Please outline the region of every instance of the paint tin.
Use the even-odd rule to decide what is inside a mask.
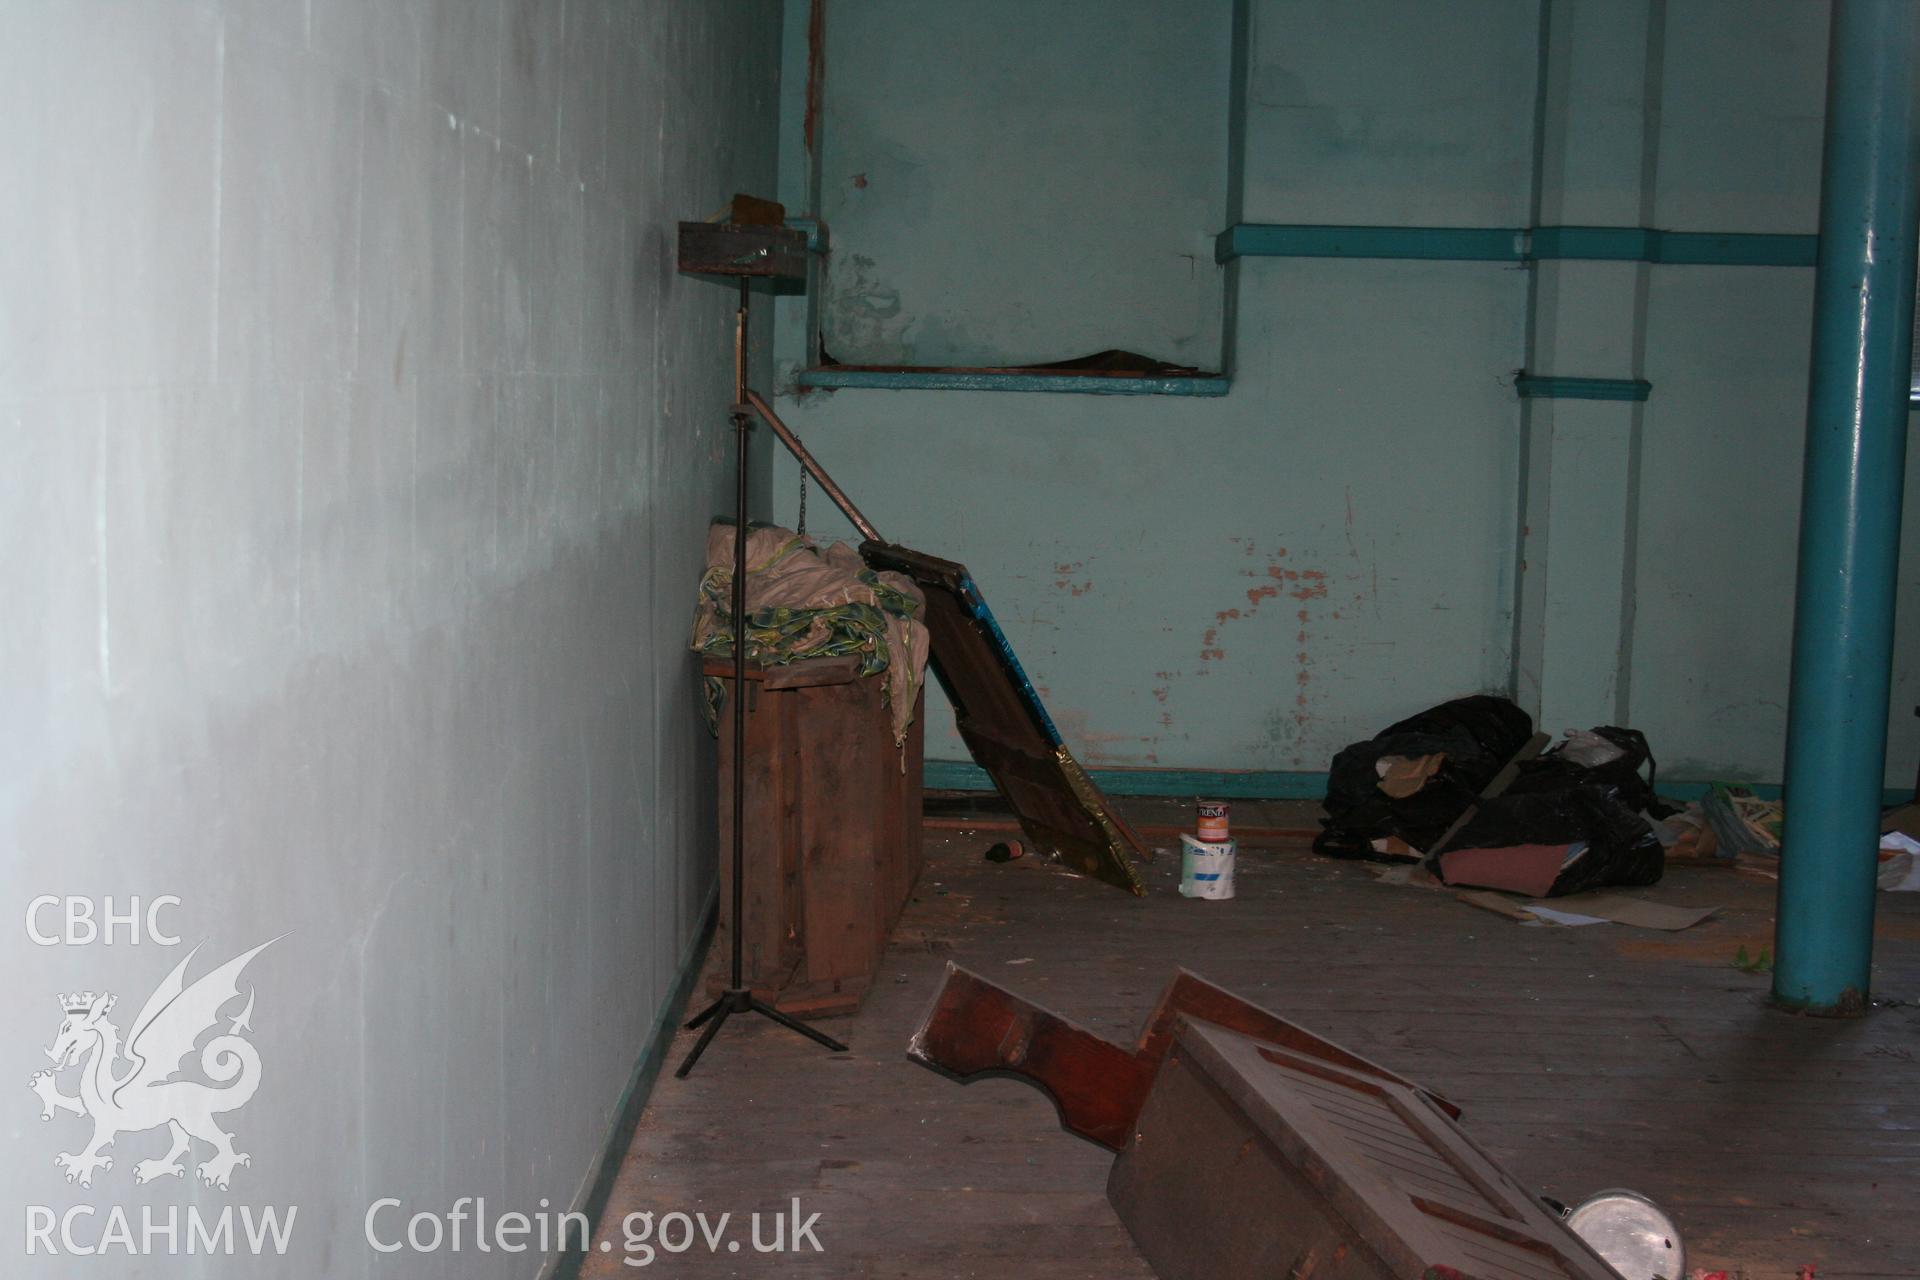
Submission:
[[[1230,838],[1229,803],[1221,800],[1199,800],[1197,804],[1197,836],[1202,842],[1216,843],[1227,842]]]
[[[1217,900],[1231,899],[1234,895],[1234,873],[1236,846],[1231,840],[1221,843],[1202,841],[1183,833],[1180,837],[1182,844],[1182,863],[1180,891],[1183,896]]]

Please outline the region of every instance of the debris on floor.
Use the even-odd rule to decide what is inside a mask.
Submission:
[[[1546,844],[1532,843],[1498,847],[1467,847],[1446,851],[1435,862],[1443,883],[1501,890],[1538,898],[1551,896],[1554,885],[1564,871],[1585,856],[1590,847],[1585,840],[1568,844]]]
[[[1339,752],[1329,771],[1324,828],[1313,847],[1324,855],[1372,860],[1417,859],[1447,885],[1518,892],[1531,897],[1557,897],[1609,886],[1640,886],[1658,882],[1664,870],[1667,848],[1680,834],[1653,825],[1675,812],[1655,794],[1656,764],[1643,734],[1613,725],[1570,731],[1551,749],[1525,712],[1506,698],[1480,695],[1440,704]]]
[[[961,1079],[1008,1072],[1037,1084],[1057,1104],[1063,1128],[1118,1153],[1108,1177],[1107,1197],[1147,1260],[1165,1280],[1188,1280],[1326,1273],[1361,1280],[1441,1275],[1515,1275],[1617,1280],[1598,1245],[1501,1167],[1459,1127],[1457,1107],[1379,1066],[1183,970],[1178,971],[1131,1049],[1110,1041],[950,964],[942,990],[907,1050],[912,1059]]]
[[[1778,858],[1784,826],[1784,811],[1781,803],[1761,800],[1744,787],[1715,782],[1699,803],[1706,819],[1713,831],[1722,857]]]
[[[1429,848],[1533,735],[1530,717],[1508,699],[1478,695],[1449,702],[1388,726],[1373,738],[1344,748],[1333,759],[1329,771],[1322,833],[1313,842],[1316,851],[1329,856],[1373,859],[1381,855],[1373,842],[1393,838],[1418,851]],[[1405,785],[1411,771],[1393,762],[1434,759],[1436,766],[1409,790]],[[1381,786],[1392,775],[1395,795]]]
[[[1544,900],[1481,889],[1455,888],[1452,895],[1458,900],[1527,925],[1573,926],[1612,923],[1666,931],[1681,931],[1712,917],[1720,908],[1658,903],[1624,894],[1596,891]],[[1431,889],[1449,888],[1424,867],[1410,864],[1369,867],[1377,883]]]
[[[1653,902],[1621,894],[1594,892],[1553,899],[1551,907],[1542,901],[1524,899],[1484,890],[1462,890],[1454,894],[1460,900],[1526,924],[1576,926],[1611,922],[1636,927],[1675,932],[1690,928],[1713,916],[1720,908],[1683,906]]]
[[[1114,1043],[949,962],[940,993],[907,1047],[909,1058],[966,1082],[984,1073],[1009,1074],[1031,1081],[1054,1101],[1064,1130],[1117,1152],[1129,1142],[1133,1125],[1182,1017],[1202,1019],[1298,1054],[1418,1092],[1445,1114],[1458,1116],[1458,1108],[1378,1065],[1185,970],[1177,969],[1131,1047]]]
[[[1888,892],[1920,892],[1920,841],[1899,831],[1893,831],[1882,835],[1879,845],[1878,889]]]

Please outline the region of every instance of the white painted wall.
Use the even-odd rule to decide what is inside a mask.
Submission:
[[[779,6],[771,0],[281,0],[12,0],[0,5],[0,799],[0,1137],[0,1274],[69,1277],[82,1263],[25,1254],[26,1206],[96,1205],[80,1242],[98,1241],[110,1206],[153,1207],[298,1206],[290,1257],[93,1261],[102,1275],[532,1276],[536,1254],[377,1258],[362,1240],[362,1213],[380,1195],[441,1211],[458,1195],[486,1195],[497,1211],[572,1203],[695,931],[712,882],[711,749],[697,717],[684,633],[707,522],[728,500],[731,291],[674,274],[671,224],[774,183]],[[253,1158],[225,1193],[170,1178],[136,1188],[131,1166],[165,1150],[165,1131],[121,1136],[91,1189],[66,1185],[53,1161],[85,1141],[75,1116],[44,1123],[26,1084],[59,1024],[58,992],[113,989],[122,1030],[166,972],[203,939],[194,974],[284,932],[248,971],[263,1078],[257,1098],[224,1120]],[[25,928],[34,896],[141,897],[180,896],[161,921],[181,945],[35,946]]]

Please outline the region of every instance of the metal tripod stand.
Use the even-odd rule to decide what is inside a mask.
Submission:
[[[750,280],[744,275],[740,278],[735,337],[735,394],[731,412],[737,447],[736,517],[731,605],[733,622],[732,757],[732,801],[731,958],[730,983],[716,999],[686,1024],[687,1029],[706,1028],[674,1074],[685,1079],[731,1015],[752,1011],[835,1051],[846,1052],[847,1046],[757,999],[743,980],[743,907],[745,788],[748,487],[748,454],[753,407],[746,384],[746,346]]]

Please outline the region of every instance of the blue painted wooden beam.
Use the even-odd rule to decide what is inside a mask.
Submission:
[[[829,367],[803,370],[796,377],[799,387],[820,389],[941,390],[1066,393],[1116,395],[1223,396],[1228,393],[1232,379],[1222,376],[1168,377],[1096,375],[1064,373],[994,373],[938,369],[899,371],[848,370]]]
[[[1646,380],[1521,374],[1516,381],[1516,390],[1521,398],[1550,398],[1619,401],[1645,401],[1650,395],[1651,383]]]

